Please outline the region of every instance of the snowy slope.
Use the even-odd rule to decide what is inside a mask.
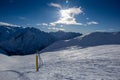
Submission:
[[[35,72],[35,55],[19,56],[12,56],[10,57],[0,54],[0,80],[120,80],[120,45],[104,45],[100,46],[92,47],[85,48],[73,47],[66,49],[58,51],[43,53],[42,52],[41,56],[44,62],[44,65],[41,67],[39,72]],[[57,46],[52,46],[55,47]]]
[[[62,40],[54,43],[45,49],[40,52],[47,52],[48,51],[49,52],[50,51],[63,50],[67,48],[75,46],[75,47],[79,47],[84,48],[93,46],[106,45],[116,44],[120,44],[120,32],[95,32],[85,35],[72,39],[66,40]]]

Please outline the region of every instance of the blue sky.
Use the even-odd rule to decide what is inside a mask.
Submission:
[[[49,32],[50,31],[56,31],[61,30],[66,31],[87,33],[91,32],[100,31],[109,31],[111,32],[116,31],[120,31],[120,0],[0,0],[0,20],[1,24],[4,23],[14,24],[17,25],[27,27],[35,27],[40,29],[41,30]]]

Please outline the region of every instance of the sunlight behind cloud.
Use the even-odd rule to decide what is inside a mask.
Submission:
[[[55,25],[54,26],[57,24],[70,25],[82,25],[82,23],[78,23],[76,20],[75,16],[81,14],[83,12],[81,8],[82,7],[77,8],[75,7],[71,7],[73,8],[63,9],[62,9],[59,11],[61,16],[60,17],[57,21],[51,23],[51,25]]]

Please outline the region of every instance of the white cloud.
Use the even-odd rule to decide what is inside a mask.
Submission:
[[[28,23],[29,24],[25,24],[28,26],[32,25]]]
[[[106,29],[99,30],[95,30],[98,32],[107,32],[105,31],[110,32],[115,30],[113,28],[109,28],[109,29],[104,30]]]
[[[57,25],[80,25],[85,26],[99,24],[98,22],[94,21],[87,22],[83,24],[84,23],[77,22],[76,17],[75,16],[80,14],[82,14],[80,13],[85,14],[82,9],[81,7],[74,7],[66,9],[62,9],[62,6],[59,4],[54,3],[50,3],[50,6],[57,7],[55,8],[60,8],[60,9],[59,11],[60,15],[59,19],[55,21],[48,24],[48,26],[54,26],[55,27]],[[87,20],[91,19],[87,17],[86,20]]]
[[[50,23],[50,26],[56,26],[56,24],[57,23],[54,22]]]
[[[41,24],[39,23],[35,24],[38,26],[41,26]]]
[[[106,30],[96,30],[94,31],[101,32],[106,32]]]
[[[48,26],[48,24],[46,23],[42,23],[43,26]]]
[[[60,25],[60,27],[63,27],[63,25]]]
[[[55,3],[50,3],[49,5],[57,8],[61,8],[63,7],[59,4]]]
[[[51,27],[47,28],[50,30],[61,31],[65,31],[65,29],[61,28]]]
[[[99,24],[98,22],[94,21],[89,21],[91,22],[87,22],[87,25]]]
[[[61,17],[56,21],[49,24],[53,25],[51,26],[55,26],[57,24],[70,25],[82,25],[82,23],[78,23],[76,20],[75,15],[78,15],[82,13],[83,12],[81,8],[80,7],[78,8],[73,7],[73,8],[64,9],[60,10]]]
[[[28,20],[26,19],[28,18],[24,17],[20,16],[22,17],[17,17],[22,20]]]
[[[0,26],[11,26],[12,28],[12,26],[16,27],[20,27],[20,26],[8,23],[4,22],[0,22]]]
[[[89,20],[91,18],[86,18],[86,20]]]
[[[112,28],[108,29],[111,31],[114,31],[114,29]]]
[[[39,23],[35,25],[39,26],[48,26],[48,24],[46,23]]]

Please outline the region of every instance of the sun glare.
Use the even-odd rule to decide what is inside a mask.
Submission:
[[[69,10],[60,10],[61,17],[64,18],[69,18],[70,17],[70,13]]]

